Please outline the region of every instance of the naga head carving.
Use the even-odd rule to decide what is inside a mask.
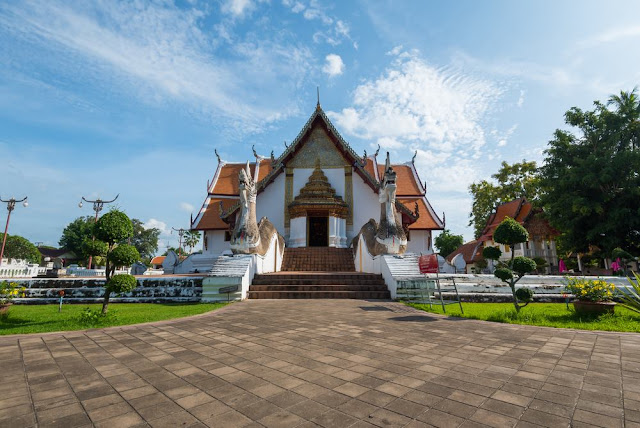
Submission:
[[[386,200],[390,202],[395,202],[396,188],[396,173],[391,166],[390,161],[389,152],[387,152],[384,174],[381,185],[380,198]]]

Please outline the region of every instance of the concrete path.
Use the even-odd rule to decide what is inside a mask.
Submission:
[[[176,321],[75,333],[0,338],[0,426],[135,426],[174,427],[178,426],[355,427],[375,426],[504,427],[563,426],[640,427],[640,335],[581,332],[452,319],[420,313],[395,302],[316,300],[256,300],[234,304],[211,314]]]

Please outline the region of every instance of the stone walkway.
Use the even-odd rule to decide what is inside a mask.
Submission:
[[[563,426],[640,427],[640,335],[581,332],[451,319],[422,313],[393,302],[315,300],[303,301],[256,301],[237,303],[211,314],[176,321],[75,333],[0,338],[0,426],[144,426],[165,427],[188,426],[344,427],[403,426],[475,427],[484,426],[504,427]]]

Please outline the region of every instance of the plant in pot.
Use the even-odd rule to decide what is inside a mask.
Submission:
[[[595,314],[614,313],[616,303],[613,300],[615,289],[614,285],[601,279],[592,279],[569,277],[567,280],[566,290],[572,294],[576,300],[573,301],[575,311],[579,313],[590,314]]]
[[[24,295],[25,288],[20,286],[14,282],[2,281],[0,284],[0,316],[3,316],[7,314],[9,309],[12,304],[14,298],[20,296]]]

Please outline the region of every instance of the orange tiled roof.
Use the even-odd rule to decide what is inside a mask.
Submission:
[[[464,261],[468,264],[473,263],[477,261],[482,258],[482,251],[483,247],[480,241],[474,240],[464,244],[459,247],[453,252],[445,257],[450,263],[454,257],[461,253],[463,254]]]
[[[416,202],[418,203],[419,217],[413,224],[409,225],[409,230],[425,230],[442,229],[438,221],[432,217],[431,211],[426,205],[424,200],[421,196],[420,198],[398,198],[397,200],[411,211],[414,211]]]
[[[238,199],[220,198],[211,197],[205,211],[200,220],[193,228],[199,230],[227,230],[230,226],[220,218],[219,209],[220,202],[221,200],[225,211],[238,202]]]
[[[153,258],[150,263],[153,265],[161,265],[165,259],[166,256],[157,256]]]
[[[240,170],[246,167],[246,163],[231,163],[223,165],[221,169],[218,179],[212,192],[211,193],[215,195],[237,196],[239,191],[238,186],[239,185],[238,178]],[[261,161],[258,179],[260,182],[271,170],[271,161],[267,159]],[[250,168],[252,175],[255,170],[255,162],[250,164]]]
[[[423,195],[423,190],[421,184],[416,181],[412,166],[404,164],[392,164],[391,166],[396,174],[396,181],[397,189],[396,194],[399,196],[419,196]],[[384,165],[378,164],[378,170],[380,179],[382,180],[384,173]]]
[[[371,157],[368,157],[367,162],[364,167],[365,171],[373,178],[376,179],[375,166],[373,156],[369,156]]]

